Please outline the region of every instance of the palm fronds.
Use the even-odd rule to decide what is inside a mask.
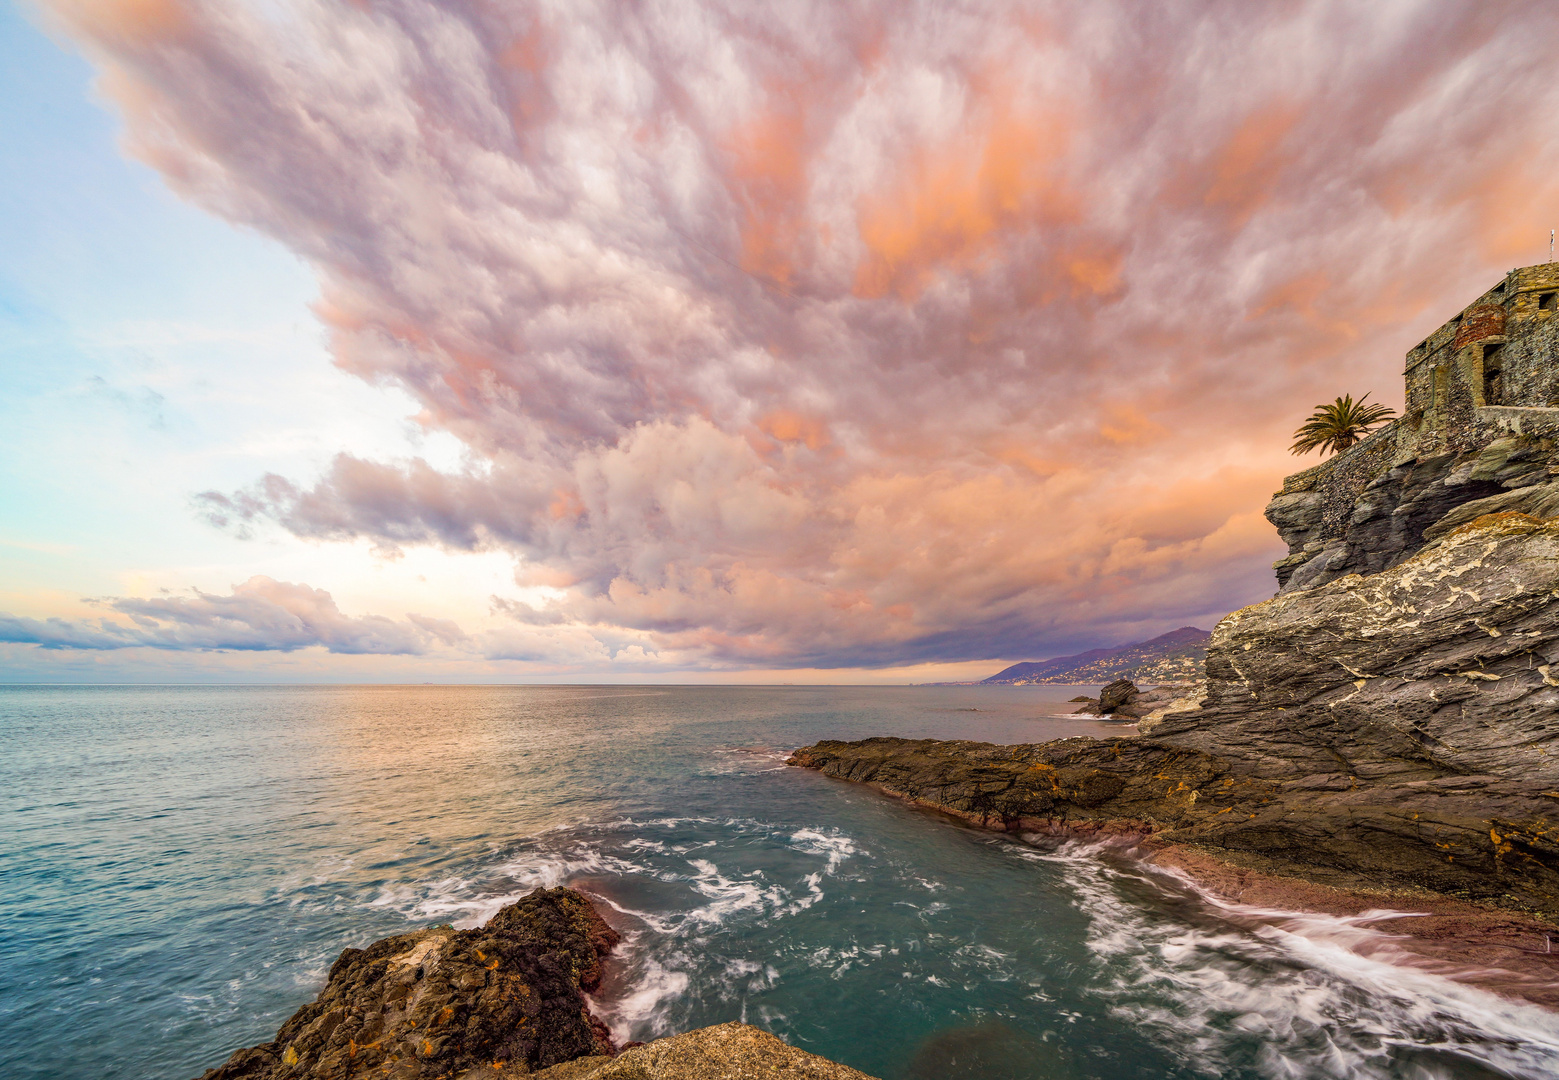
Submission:
[[[1301,455],[1318,448],[1323,451],[1323,456],[1345,450],[1364,438],[1374,426],[1394,418],[1394,412],[1391,408],[1377,404],[1367,404],[1368,394],[1355,403],[1349,394],[1338,398],[1334,403],[1318,407],[1312,415],[1294,434],[1296,440],[1291,447],[1291,453]]]

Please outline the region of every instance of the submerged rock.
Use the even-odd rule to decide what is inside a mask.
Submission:
[[[1146,737],[1001,747],[980,743],[877,739],[854,743],[823,742],[796,752],[791,761],[1003,828],[1122,830],[1215,851],[1224,857],[1350,887],[1415,887],[1559,916],[1559,671],[1559,533],[1559,521],[1502,513],[1481,518],[1448,533],[1403,563],[1367,578],[1352,575],[1243,609],[1218,624],[1208,651],[1206,701],[1201,709],[1165,713]]]
[[[733,1021],[665,1038],[623,1052],[616,1057],[588,1057],[535,1073],[536,1080],[766,1080],[874,1080],[866,1074],[793,1047],[761,1029]]]
[[[589,1014],[584,994],[599,985],[602,959],[619,939],[578,891],[539,889],[500,911],[482,928],[458,931],[446,926],[391,937],[363,949],[346,949],[332,967],[326,985],[314,1002],[298,1010],[269,1043],[235,1052],[225,1064],[203,1074],[202,1080],[495,1080],[585,1056],[613,1052],[607,1029]]]

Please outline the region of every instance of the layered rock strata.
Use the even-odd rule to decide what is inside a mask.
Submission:
[[[387,938],[364,949],[346,949],[331,969],[326,985],[314,1002],[299,1009],[268,1043],[235,1052],[225,1064],[202,1075],[204,1080],[498,1080],[589,1055],[611,1054],[614,1049],[606,1028],[589,1014],[584,994],[599,985],[602,959],[619,939],[579,892],[559,888],[538,890],[500,911],[482,928],[458,931],[446,926]]]
[[[1475,448],[1392,462],[1393,429],[1385,429],[1346,455],[1288,479],[1266,508],[1266,515],[1289,547],[1289,555],[1274,564],[1281,593],[1294,592],[1350,574],[1373,574],[1402,563],[1424,546],[1477,517],[1499,512],[1518,512],[1546,518],[1559,512],[1559,409],[1538,428],[1543,434],[1507,434],[1500,426],[1490,426],[1486,441]],[[1505,413],[1537,412],[1533,410],[1479,409],[1480,413],[1500,414],[1487,422],[1492,425],[1509,421]]]
[[[894,739],[820,743],[796,752],[791,762],[850,779],[998,828],[1130,831],[1163,843],[1191,844],[1238,864],[1265,867],[1350,887],[1418,888],[1559,917],[1559,599],[1559,522],[1507,513],[1482,517],[1441,536],[1407,560],[1370,577],[1347,576],[1235,612],[1216,627],[1208,652],[1206,698],[1200,710],[1167,714],[1148,736],[1016,746]]]

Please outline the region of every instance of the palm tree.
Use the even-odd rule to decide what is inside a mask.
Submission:
[[[1337,398],[1334,403],[1318,407],[1312,415],[1294,434],[1296,441],[1291,447],[1291,453],[1301,455],[1318,448],[1323,449],[1323,455],[1343,451],[1359,441],[1376,425],[1395,418],[1392,408],[1377,404],[1369,405],[1367,394],[1355,404],[1350,394]]]

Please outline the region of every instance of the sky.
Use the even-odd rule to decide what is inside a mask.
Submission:
[[[1314,463],[1288,455],[1291,432],[1316,405],[1346,392],[1400,407],[1402,354],[1511,267],[1545,260],[1559,205],[1559,8],[1542,2],[1134,2],[500,3],[487,0],[0,0],[0,446],[0,681],[926,681],[979,678],[1008,663],[1135,641],[1270,597],[1281,545],[1261,511],[1284,475]]]

